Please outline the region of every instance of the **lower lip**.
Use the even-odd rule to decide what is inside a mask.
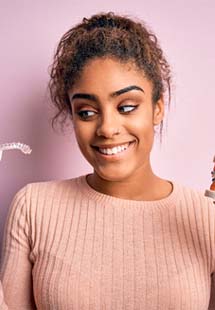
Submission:
[[[118,160],[127,155],[135,143],[136,142],[131,142],[127,148],[127,149],[124,150],[118,153],[109,155],[105,154],[102,153],[97,150],[95,150],[96,154],[101,158],[103,158],[103,159],[112,161],[114,160]]]

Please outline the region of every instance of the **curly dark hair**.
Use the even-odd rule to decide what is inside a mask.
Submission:
[[[90,59],[101,57],[112,57],[123,63],[132,62],[136,65],[138,69],[143,70],[146,77],[151,81],[153,86],[152,97],[153,105],[168,91],[168,106],[170,105],[171,91],[170,83],[171,79],[170,67],[163,54],[155,34],[148,30],[144,22],[138,19],[134,20],[126,16],[118,15],[112,12],[95,14],[89,18],[83,18],[82,22],[78,24],[65,33],[60,41],[54,56],[54,61],[51,67],[49,87],[52,101],[57,108],[58,112],[52,119],[53,128],[56,122],[59,118],[62,126],[69,115],[71,118],[72,112],[68,92],[80,76],[84,66]],[[163,122],[160,127],[160,133],[162,132]]]

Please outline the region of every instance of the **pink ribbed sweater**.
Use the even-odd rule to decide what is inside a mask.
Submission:
[[[1,276],[4,292],[4,297],[9,309],[72,310],[134,310],[201,310],[214,309],[215,288],[213,288],[213,273],[215,269],[215,207],[211,201],[199,192],[173,182],[174,188],[172,193],[166,198],[156,201],[136,201],[117,198],[96,192],[86,182],[85,176],[70,180],[45,182],[27,185],[16,194],[11,207],[6,227],[3,249],[3,261],[1,267]]]

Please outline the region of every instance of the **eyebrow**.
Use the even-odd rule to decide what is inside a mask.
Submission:
[[[143,92],[144,94],[144,90],[140,87],[135,85],[131,85],[119,90],[114,92],[109,95],[109,97],[113,98],[130,91],[134,90],[138,90]],[[92,94],[80,93],[76,93],[70,98],[70,102],[71,101],[75,99],[86,99],[91,100],[96,102],[98,101],[97,96],[96,96]]]

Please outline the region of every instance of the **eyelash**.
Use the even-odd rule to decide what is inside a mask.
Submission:
[[[76,113],[80,118],[80,119],[85,120],[87,120],[91,118],[97,114],[97,112],[96,111],[88,110],[82,110]],[[120,113],[124,114],[128,114],[135,110],[136,108],[137,110],[138,105],[122,105],[124,106],[120,106],[118,109]],[[131,110],[127,111],[122,111],[120,112],[121,107],[122,108],[131,108]],[[92,115],[83,115],[87,113],[95,113]]]

